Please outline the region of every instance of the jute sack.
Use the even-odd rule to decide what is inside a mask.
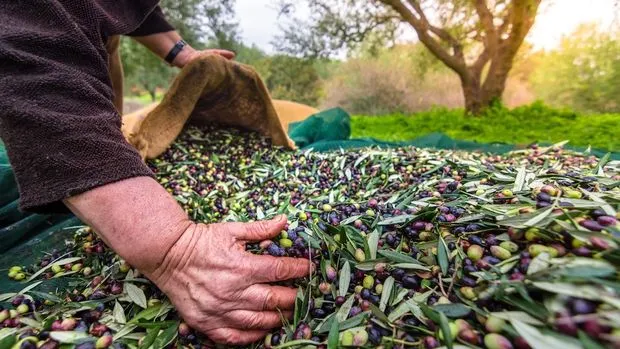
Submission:
[[[124,116],[122,130],[127,141],[135,147],[144,159],[155,158],[165,151],[177,137],[187,123],[199,125],[214,123],[254,130],[270,138],[275,145],[295,149],[295,144],[289,138],[280,121],[268,91],[260,77],[252,67],[229,60],[215,54],[206,54],[193,61],[183,68],[159,104]]]

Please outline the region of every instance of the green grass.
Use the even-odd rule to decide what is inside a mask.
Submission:
[[[555,143],[568,139],[573,146],[588,146],[610,151],[620,151],[620,114],[581,115],[570,111],[554,109],[538,103],[510,110],[499,106],[490,108],[481,116],[468,116],[461,110],[437,109],[412,115],[352,116],[352,137],[371,137],[388,141],[404,141],[435,132],[442,132],[455,139],[470,140],[487,143],[492,142],[500,142],[523,145],[536,142],[543,143]]]
[[[139,95],[135,95],[125,96],[125,100],[137,102],[146,105],[153,103],[152,98],[148,93],[144,93]],[[164,95],[163,93],[157,93],[156,96],[156,101],[161,101]]]

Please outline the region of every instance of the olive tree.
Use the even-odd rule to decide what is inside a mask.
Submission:
[[[344,48],[353,48],[370,39],[379,44],[392,42],[399,36],[399,30],[413,29],[419,41],[438,59],[458,75],[462,86],[467,111],[476,114],[502,96],[515,57],[526,36],[533,25],[542,0],[331,0],[305,0],[311,14],[307,20],[295,20],[288,26],[284,26],[282,35],[274,42],[279,50],[294,54],[308,56],[328,56]],[[295,2],[285,0],[280,2],[281,14],[294,16]]]
[[[239,39],[239,33],[234,10],[235,0],[162,0],[160,4],[168,20],[187,42],[199,49],[204,48],[208,46],[227,49],[235,49]],[[137,86],[149,93],[151,99],[155,102],[157,89],[165,87],[176,73],[175,69],[168,66],[159,58],[154,56],[151,52],[134,41],[125,37],[122,41],[121,51],[124,70],[127,84]]]

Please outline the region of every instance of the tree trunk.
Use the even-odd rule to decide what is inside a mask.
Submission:
[[[469,72],[466,77],[461,76],[461,83],[465,100],[465,108],[467,113],[475,115],[479,115],[485,108],[490,106],[493,102],[502,98],[506,85],[506,83],[512,64],[502,61],[501,65],[492,63],[486,77],[483,82],[474,69],[469,68]]]
[[[484,102],[483,93],[480,82],[480,78],[473,78],[470,76],[460,76],[461,80],[461,83],[465,101],[465,109],[468,114],[478,115],[482,110],[485,106]]]
[[[156,102],[157,96],[156,97],[156,92],[157,88],[156,87],[152,89],[148,89],[148,92],[152,100],[152,102]]]

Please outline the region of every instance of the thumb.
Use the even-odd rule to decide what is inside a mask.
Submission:
[[[237,227],[231,227],[233,230],[236,237],[243,240],[252,241],[260,241],[272,238],[280,234],[286,225],[287,220],[285,215],[280,215],[271,220],[253,222],[241,224]]]

